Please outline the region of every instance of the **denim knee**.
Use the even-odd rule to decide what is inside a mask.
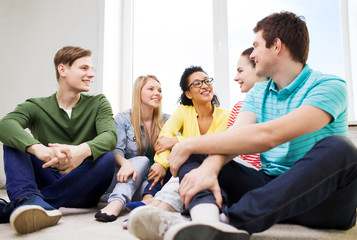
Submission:
[[[102,156],[95,160],[95,162],[96,168],[100,169],[105,173],[111,172],[112,171],[114,175],[115,165],[116,162],[114,156],[112,153],[113,152],[107,152],[102,155]]]
[[[137,171],[138,175],[140,174],[147,175],[150,166],[150,162],[148,158],[144,156],[138,156],[130,159],[129,160],[132,164],[136,171]]]
[[[316,144],[325,144],[329,147],[333,146],[333,149],[339,150],[341,152],[356,154],[357,154],[357,150],[356,147],[352,141],[346,137],[341,135],[333,135],[322,139]]]

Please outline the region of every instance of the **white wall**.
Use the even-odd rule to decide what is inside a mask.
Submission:
[[[93,51],[92,61],[97,71],[91,93],[102,93],[102,68],[103,44],[104,0],[0,0],[0,7],[0,118],[10,111],[14,109],[17,104],[31,97],[48,96],[56,91],[57,85],[53,63],[53,58],[57,50],[67,45],[80,46]],[[4,177],[2,159],[2,153],[0,159],[0,187],[3,183]]]
[[[0,62],[1,69],[0,74],[0,101],[1,105],[0,116],[1,117],[14,108],[18,102],[19,103],[30,97],[46,96],[52,94],[57,88],[54,66],[53,65],[53,57],[57,50],[66,45],[75,45],[93,50],[93,63],[98,71],[99,56],[101,56],[102,47],[100,46],[103,41],[98,33],[102,31],[102,22],[104,6],[101,0],[0,0],[0,51],[1,55]],[[100,79],[96,78],[93,87],[93,92],[100,92],[101,88]]]

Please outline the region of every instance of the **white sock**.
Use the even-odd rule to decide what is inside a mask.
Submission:
[[[199,204],[190,209],[190,213],[192,221],[201,221],[218,222],[220,221],[219,214],[219,209],[217,205],[210,203],[202,203],[204,204]]]
[[[220,221],[224,223],[229,224],[229,220],[226,214],[222,212],[219,216]]]

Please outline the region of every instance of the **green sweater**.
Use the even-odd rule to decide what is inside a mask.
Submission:
[[[13,112],[9,113],[0,120],[0,140],[6,145],[20,150],[26,153],[26,148],[34,144],[41,143],[46,146],[50,143],[56,143],[74,145],[78,145],[85,142],[89,145],[93,156],[88,160],[95,160],[106,152],[114,149],[116,145],[117,139],[116,129],[114,123],[111,105],[103,94],[95,95],[96,96],[82,94],[78,103],[72,110],[71,118],[69,118],[67,113],[59,107],[55,94],[48,97],[27,99],[24,103],[18,105]],[[25,131],[27,127],[31,132],[32,136]]]

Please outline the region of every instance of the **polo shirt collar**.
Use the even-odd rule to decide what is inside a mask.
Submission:
[[[305,81],[310,74],[311,72],[311,70],[307,63],[304,67],[298,76],[287,86],[279,91],[279,93],[284,94],[289,94],[293,92],[301,83]],[[276,85],[272,78],[270,79],[271,83],[270,86],[270,90],[273,91],[278,92],[277,86]]]

